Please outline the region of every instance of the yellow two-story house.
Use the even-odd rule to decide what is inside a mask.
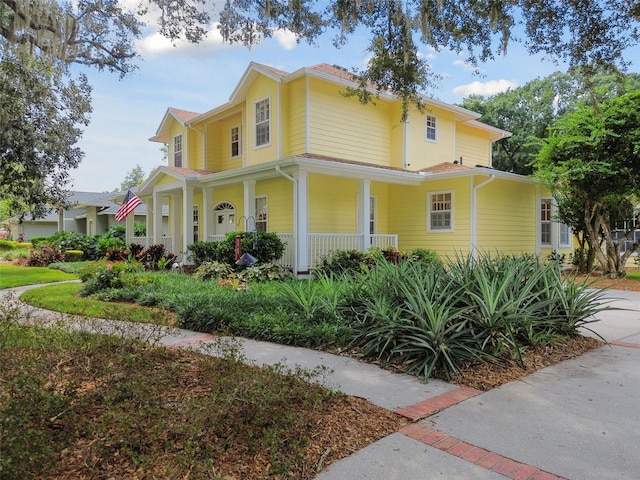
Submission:
[[[425,97],[425,111],[411,110],[407,122],[401,122],[401,100],[383,91],[373,104],[361,105],[356,98],[343,95],[347,86],[356,86],[347,70],[322,63],[289,73],[251,62],[227,102],[202,114],[169,108],[151,140],[168,145],[168,166],[156,168],[137,193],[147,206],[147,244],[163,243],[169,252],[184,252],[191,242],[222,239],[229,231],[252,230],[275,232],[288,244],[282,263],[298,273],[308,272],[323,256],[333,250],[392,246],[401,250],[421,247],[437,251],[441,255],[489,253],[543,253],[570,245],[569,230],[553,222],[553,205],[547,191],[532,179],[492,169],[492,144],[511,134],[479,122],[477,113]],[[169,206],[169,222],[163,228],[162,205]],[[133,233],[133,219],[127,219],[127,231]]]

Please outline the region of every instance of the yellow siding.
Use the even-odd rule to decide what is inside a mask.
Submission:
[[[215,122],[209,123],[205,126],[207,134],[207,147],[206,151],[207,157],[207,165],[206,169],[212,171],[222,171],[222,150],[221,145],[222,141],[221,134],[220,121]]]
[[[457,138],[456,159],[463,158],[463,164],[473,166],[477,165],[490,166],[491,160],[491,146],[488,133],[464,124],[458,124]]]
[[[425,248],[438,251],[439,254],[453,256],[457,253],[468,254],[469,250],[470,230],[470,211],[469,178],[425,182],[418,187],[409,188],[400,186],[390,186],[389,231],[399,233],[399,248],[403,250],[417,248]],[[427,232],[427,211],[428,194],[443,191],[453,191],[453,232]]]
[[[405,168],[404,162],[405,124],[401,122],[401,102],[397,102],[390,105],[389,120],[390,124],[390,154],[389,165],[398,168]]]
[[[214,189],[213,196],[212,208],[215,208],[220,202],[230,202],[235,208],[236,222],[244,212],[243,193],[243,185],[232,185],[234,186],[222,187],[218,187]],[[242,226],[237,226],[236,229],[241,229]]]
[[[371,104],[364,106],[360,104],[356,98],[347,98],[342,95],[342,88],[310,77],[309,107],[310,121],[309,129],[310,152],[317,154],[380,165],[389,165],[390,146],[389,123],[389,103],[379,100],[375,106]]]
[[[306,92],[305,87],[306,81],[303,77],[288,84],[286,94],[283,99],[283,114],[286,118],[287,129],[283,133],[283,150],[282,155],[285,157],[300,154],[306,152]]]
[[[272,232],[289,233],[293,233],[293,185],[290,181],[283,178],[261,181],[256,184],[256,196],[267,196],[268,231]]]
[[[497,252],[518,254],[520,253],[536,253],[536,193],[534,185],[512,182],[498,179],[477,190],[477,240],[478,250],[492,255]],[[478,179],[479,183],[485,179]]]
[[[410,114],[409,122],[407,126],[409,130],[408,149],[408,161],[410,170],[418,170],[430,167],[445,162],[453,162],[455,153],[454,144],[455,139],[454,128],[454,113],[432,106],[428,106],[423,114],[414,109]],[[436,116],[437,120],[437,141],[426,141],[426,115]]]
[[[278,147],[277,149],[279,135],[278,128],[278,114],[279,110],[278,103],[278,85],[275,81],[263,76],[259,76],[251,87],[246,97],[247,113],[247,129],[246,129],[248,149],[247,156],[249,165],[254,165],[276,160],[278,156]],[[266,98],[270,98],[270,144],[267,146],[255,147],[255,103]]]
[[[168,175],[163,175],[154,182],[154,186],[158,186],[168,184],[176,181],[177,180],[173,177]]]
[[[356,233],[356,221],[358,181],[351,179],[318,175],[310,175],[308,181],[309,209],[309,233]]]
[[[190,127],[188,130],[188,155],[187,159],[183,158],[183,166],[193,169],[204,169],[204,155],[202,135]]]

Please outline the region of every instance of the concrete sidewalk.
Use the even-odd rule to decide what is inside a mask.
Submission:
[[[317,480],[360,479],[494,479],[499,478],[549,480],[562,478],[576,480],[639,479],[640,473],[640,292],[609,291],[606,296],[612,300],[612,307],[624,309],[606,311],[599,315],[600,321],[588,326],[612,344],[567,361],[544,369],[523,379],[457,402],[435,414],[426,416],[399,432],[369,446],[353,455],[330,466],[318,476]]]
[[[424,383],[414,377],[394,374],[354,359],[306,349],[244,339],[240,339],[245,356],[258,364],[282,363],[310,368],[321,366],[329,367],[325,383],[331,388],[364,398],[375,404],[397,412],[414,421],[403,429],[330,466],[315,478],[319,480],[369,479],[427,480],[432,479],[523,479],[548,480],[565,478],[574,480],[640,478],[640,292],[609,291],[611,306],[622,309],[602,312],[599,322],[588,325],[612,344],[576,358],[542,370],[520,381],[512,382],[487,393],[434,380]],[[162,344],[208,352],[214,340],[211,335],[176,329],[161,331]],[[127,323],[94,320],[90,328],[124,330],[133,326]],[[57,315],[31,308],[31,315],[51,319]],[[133,331],[145,335],[144,327],[137,325]]]

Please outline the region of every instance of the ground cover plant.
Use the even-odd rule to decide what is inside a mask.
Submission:
[[[213,344],[208,355],[158,346],[153,334],[143,340],[120,335],[102,335],[70,330],[61,324],[47,327],[21,325],[17,320],[20,310],[4,302],[0,312],[0,437],[2,441],[0,478],[66,479],[99,478],[255,478],[300,479],[313,478],[322,467],[398,429],[405,423],[399,416],[361,400],[330,391],[321,385],[323,371],[290,370],[280,365],[259,368],[249,363],[229,337]]]
[[[27,268],[9,263],[0,263],[0,289],[6,288],[10,288],[38,283],[46,283],[62,281],[67,281],[77,279],[77,276],[60,271],[51,269],[44,267],[33,267]]]
[[[325,261],[312,280],[285,279],[281,282],[245,281],[246,271],[238,272],[221,262],[203,263],[191,278],[184,275],[158,275],[126,274],[126,263],[97,268],[86,279],[87,292],[102,300],[134,302],[174,311],[179,325],[190,330],[225,333],[293,345],[342,351],[428,379],[434,375],[449,379],[471,363],[516,361],[523,367],[523,351],[579,335],[579,328],[587,328],[595,314],[607,307],[600,289],[591,288],[588,282],[562,275],[558,263],[544,263],[532,256],[494,256],[460,257],[441,262],[426,254],[405,255],[386,249],[368,255],[339,252],[334,261]],[[354,269],[347,266],[351,259],[358,265]]]

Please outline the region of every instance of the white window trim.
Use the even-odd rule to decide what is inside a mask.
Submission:
[[[173,143],[172,148],[173,152],[173,164],[175,168],[176,166],[176,153],[178,152],[176,149],[176,141],[179,137],[180,139],[180,150],[179,150],[181,158],[180,165],[178,168],[184,167],[185,162],[184,153],[184,141],[182,133],[178,134],[173,137]]]
[[[272,124],[271,126],[272,112],[271,97],[267,96],[257,100],[254,103],[253,115],[254,121],[254,149],[259,149],[271,146],[272,140]],[[263,123],[268,123],[269,141],[266,143],[258,145],[257,142],[257,136],[258,124],[256,121],[257,105],[266,100],[268,100],[269,112],[269,116],[268,120]]]
[[[255,216],[256,230],[258,223],[264,224],[265,228],[264,232],[268,232],[268,223],[269,219],[268,210],[268,195],[261,195],[256,197],[255,195],[254,206],[257,206],[258,200],[264,199],[265,203],[264,212],[265,216],[264,219],[260,219],[260,215],[257,210],[254,212]]]
[[[242,157],[242,130],[241,125],[235,125],[230,128],[230,158],[236,159]],[[233,156],[233,130],[237,128],[238,130],[238,141],[237,139],[238,147],[238,154]]]
[[[571,227],[565,224],[559,222],[558,227],[559,247],[562,248],[567,248],[571,247],[572,234]],[[562,230],[563,226],[567,228],[567,240],[569,240],[565,243],[562,242]]]
[[[554,224],[553,219],[554,203],[552,197],[541,197],[538,208],[540,213],[540,235],[539,240],[541,247],[549,248],[553,246],[553,226]],[[550,203],[550,214],[551,218],[548,220],[542,220],[542,204],[547,201],[551,202]],[[542,226],[547,223],[550,225],[549,230],[549,243],[543,242],[542,235]]]
[[[427,232],[434,233],[450,233],[454,231],[454,212],[455,198],[454,191],[450,190],[446,190],[440,191],[429,192],[427,196]],[[431,218],[432,210],[432,197],[441,194],[450,194],[451,198],[451,207],[449,211],[450,215],[450,227],[446,229],[437,229],[432,228]]]
[[[438,141],[438,117],[434,115],[431,115],[427,114],[426,116],[425,114],[424,135],[425,141],[433,143],[437,143]],[[435,125],[433,128],[435,131],[435,138],[433,139],[428,138],[427,133],[429,126],[428,128],[428,123],[430,118],[434,119]]]

